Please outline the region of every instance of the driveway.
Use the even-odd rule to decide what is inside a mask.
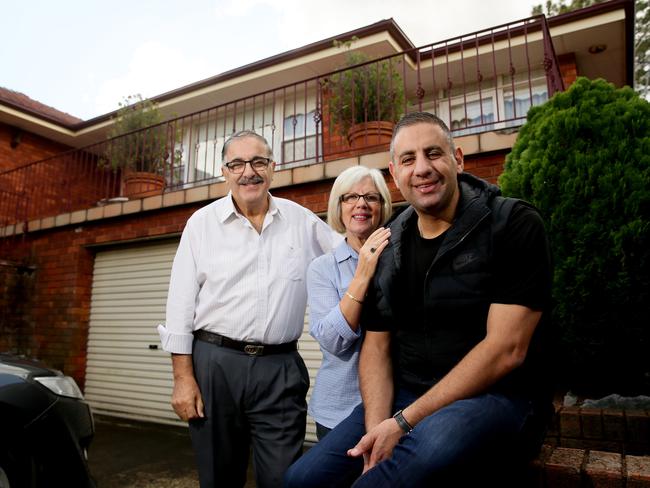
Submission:
[[[194,488],[199,487],[188,430],[183,428],[105,417],[95,416],[96,433],[88,454],[90,469],[100,488]]]
[[[95,415],[95,424],[96,432],[88,454],[90,470],[97,483],[99,488],[198,488],[199,486],[189,434],[186,428],[149,423]],[[250,463],[245,488],[256,488],[252,467]]]

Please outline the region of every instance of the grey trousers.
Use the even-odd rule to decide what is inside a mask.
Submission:
[[[257,486],[261,488],[281,487],[285,470],[301,455],[306,425],[306,395],[309,385],[309,377],[303,361],[297,351],[287,353],[255,357],[242,352],[195,340],[193,347],[193,359],[194,373],[200,388],[205,407],[205,418],[190,421],[190,433],[199,471],[200,484],[201,488],[224,487],[244,487],[249,455],[252,446],[253,462]]]

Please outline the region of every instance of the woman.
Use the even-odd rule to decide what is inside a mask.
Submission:
[[[376,268],[379,256],[388,243],[391,230],[381,227],[392,214],[390,195],[384,179],[380,171],[362,166],[355,166],[344,171],[336,179],[331,190],[328,207],[328,222],[336,231],[345,233],[345,240],[333,251],[314,260],[309,267],[307,282],[309,295],[310,333],[319,342],[323,357],[309,406],[309,412],[316,422],[318,440],[322,439],[329,431],[350,414],[353,408],[361,401],[358,384],[358,362],[361,343],[361,331],[359,325],[363,301]]]

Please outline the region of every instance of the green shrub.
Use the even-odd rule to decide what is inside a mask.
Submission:
[[[561,382],[578,392],[598,393],[647,394],[650,388],[650,104],[628,87],[617,89],[605,81],[580,78],[565,92],[557,94],[545,104],[531,109],[511,153],[506,159],[505,170],[499,181],[505,195],[521,197],[537,206],[545,219],[555,265],[553,291],[555,303],[554,320],[560,330],[560,350]]]

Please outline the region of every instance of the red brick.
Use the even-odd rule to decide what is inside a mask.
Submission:
[[[625,459],[626,464],[627,488],[650,488],[650,456],[634,456],[628,455]]]
[[[2,171],[21,166],[34,161],[41,160],[68,150],[70,147],[50,140],[25,131],[20,131],[20,142],[15,148],[11,148],[10,142],[18,129],[0,122],[0,169]]]
[[[624,443],[621,441],[611,441],[604,439],[565,438],[560,438],[559,443],[562,447],[567,447],[579,449],[596,450],[611,452],[621,452],[624,448]]]
[[[614,410],[603,410],[603,435],[605,439],[621,441],[625,439],[625,418],[622,411]]]
[[[471,171],[472,174],[478,177],[486,179],[490,177],[494,176],[495,172],[493,168],[491,167],[487,167],[483,166],[485,167],[478,167]]]
[[[581,478],[581,469],[585,457],[585,453],[582,449],[556,448],[548,459],[545,464],[545,470],[547,486],[555,488],[572,488],[579,486]]]
[[[629,410],[625,412],[626,428],[626,441],[635,446],[642,446],[645,444],[645,450],[650,453],[650,417],[644,410]]]
[[[597,408],[582,408],[580,411],[580,419],[582,423],[582,435],[587,439],[603,439],[603,425],[602,410]]]
[[[578,407],[563,407],[559,414],[560,434],[562,438],[578,438],[582,437],[580,422],[579,409]]]
[[[544,488],[544,466],[546,461],[552,453],[554,448],[547,444],[543,444],[537,457],[537,458],[530,462],[527,472],[524,486],[528,488]]]
[[[575,56],[575,53],[571,52],[572,53],[566,53],[558,56],[559,67],[564,84],[566,90],[576,79],[577,75],[577,68]]]
[[[591,451],[587,456],[585,468],[585,475],[591,486],[595,488],[623,488],[624,484],[622,473],[622,458],[621,454],[598,451]]]

